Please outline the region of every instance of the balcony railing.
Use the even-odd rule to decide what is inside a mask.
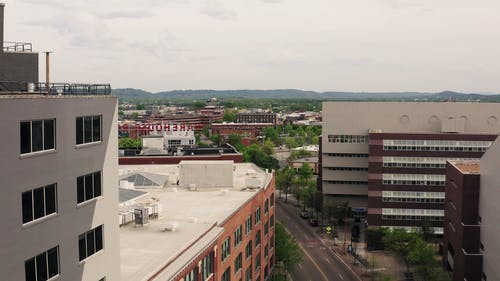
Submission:
[[[0,94],[5,93],[33,94],[56,95],[111,95],[111,88],[110,84],[81,84],[59,83],[50,83],[48,87],[46,83],[41,82],[33,83],[10,81],[0,81]]]
[[[3,51],[6,52],[32,52],[32,44],[30,43],[22,42],[18,42],[4,41],[3,44]]]

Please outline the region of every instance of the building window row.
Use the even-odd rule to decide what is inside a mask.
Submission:
[[[382,208],[382,219],[387,220],[421,220],[440,221],[444,221],[444,210],[438,209],[414,209],[392,208]]]
[[[93,255],[103,249],[103,226],[101,225],[97,227],[78,236],[78,240],[79,250],[79,260],[81,261]]]
[[[341,171],[368,171],[368,168],[362,167],[326,167],[324,168],[328,170]]]
[[[252,215],[250,214],[247,218],[245,224],[245,232],[247,236],[250,232],[251,232],[253,227],[252,220]]]
[[[236,275],[242,268],[242,253],[239,253],[237,257],[235,258],[234,265],[234,274]]]
[[[408,191],[382,191],[382,202],[393,202],[414,203],[444,203],[445,196],[445,192],[430,192]]]
[[[380,226],[386,228],[393,230],[394,229],[403,229],[407,231],[408,232],[417,232],[421,231],[421,227],[411,226]],[[444,232],[444,228],[442,227],[432,227],[433,233],[436,234],[443,234]]]
[[[236,248],[242,241],[242,225],[238,226],[238,227],[234,233],[234,247]]]
[[[383,173],[383,184],[390,185],[418,185],[441,186],[445,186],[446,175],[440,175],[418,174],[387,174]]]
[[[358,185],[366,185],[369,183],[366,181],[356,181],[338,180],[326,180],[323,182],[331,184],[341,184]]]
[[[221,279],[221,281],[230,281],[231,279],[230,280],[231,271],[231,267],[228,267],[223,273]]]
[[[57,186],[54,182],[54,184],[49,185],[30,190],[22,193],[22,214],[23,224],[30,222],[57,212]]]
[[[261,220],[261,211],[260,207],[258,207],[255,212],[255,224],[258,224]]]
[[[221,260],[224,261],[230,256],[230,237],[227,237],[224,241],[221,246]]]
[[[184,277],[184,281],[198,281],[198,269],[197,267],[193,269]]]
[[[383,149],[386,150],[416,151],[454,151],[477,152],[483,152],[487,150],[492,143],[491,141],[465,141],[443,140],[383,140]]]
[[[29,120],[20,122],[20,153],[25,154],[42,151],[54,150],[56,146],[56,119],[43,119],[41,120]],[[95,116],[76,117],[76,145],[101,141],[102,115],[97,115]]]
[[[252,281],[252,267],[251,265],[247,268],[245,276],[245,281]]]
[[[367,154],[359,153],[324,153],[324,155],[332,157],[337,157],[354,158],[366,158],[370,155]]]
[[[22,121],[20,124],[20,153],[24,154],[41,151],[51,150],[55,149],[55,140],[56,136],[55,131],[55,119],[44,119],[42,120],[38,120]]]
[[[81,203],[92,199],[98,197],[102,195],[102,175],[101,171],[96,171],[98,172],[91,173],[81,176],[77,178],[77,203]]]
[[[247,244],[245,248],[245,258],[247,259],[252,256],[252,240],[250,240]]]
[[[369,137],[368,139],[368,135],[328,135],[328,142],[333,143],[368,143]]]
[[[207,280],[214,272],[214,254],[212,251],[211,253],[204,257],[201,264],[202,270],[201,274],[202,276],[202,280]]]
[[[383,167],[408,168],[439,168],[441,169],[445,167],[447,161],[456,160],[467,160],[464,158],[454,158],[432,157],[383,157]]]
[[[60,269],[59,260],[59,246],[56,246],[25,261],[25,275],[26,281],[45,281],[53,278],[59,275]]]
[[[101,142],[102,115],[96,115],[94,116],[84,116],[76,118],[76,145],[96,142]]]

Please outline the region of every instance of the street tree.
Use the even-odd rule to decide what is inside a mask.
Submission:
[[[275,250],[276,258],[278,262],[283,262],[285,272],[292,270],[300,263],[302,259],[303,253],[296,241],[295,237],[288,233],[283,225],[279,223],[275,223]]]

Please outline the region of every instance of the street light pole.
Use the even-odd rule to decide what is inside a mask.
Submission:
[[[347,231],[347,206],[344,207],[345,212],[344,221],[344,254],[348,253],[347,252],[346,249],[347,243],[346,245]]]

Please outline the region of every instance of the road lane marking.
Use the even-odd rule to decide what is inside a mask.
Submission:
[[[331,264],[332,263],[328,260],[330,259],[325,259],[327,263]]]
[[[343,276],[341,276],[343,275],[339,273],[339,276],[341,280],[344,280]]]
[[[324,273],[314,259],[309,254],[301,244],[298,244],[299,247],[304,253],[311,261],[313,264],[318,270],[324,279],[324,280],[329,281],[329,277],[328,279],[325,273]]]

